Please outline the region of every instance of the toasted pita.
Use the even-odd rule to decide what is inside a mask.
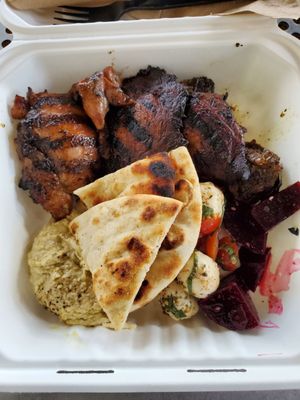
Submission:
[[[146,276],[145,280],[138,293],[131,310],[134,311],[150,302],[153,299],[166,287],[173,281],[189,259],[196,246],[200,231],[202,212],[202,201],[199,181],[198,176],[191,158],[188,151],[185,147],[181,147],[170,152],[169,155],[175,164],[176,174],[176,183],[175,198],[184,202],[185,204],[168,233],[154,262]]]
[[[125,196],[95,206],[74,219],[70,224],[70,228],[78,241],[84,261],[92,273],[93,279],[93,287],[98,301],[115,329],[121,329],[124,325],[138,291],[149,269],[156,257],[162,242],[182,207],[182,203],[174,199],[151,195],[141,195]]]
[[[107,175],[83,187],[78,189],[74,192],[88,208],[95,206],[95,205],[124,195],[143,194],[151,194],[173,198],[175,191],[175,179],[176,177],[175,166],[168,154],[169,153],[159,153],[136,162],[113,173]]]
[[[196,170],[188,151],[185,147],[179,147],[168,154],[160,153],[156,155],[134,163],[109,175],[103,177],[75,192],[85,204],[89,207],[102,201],[110,200],[119,196],[141,193],[152,193],[158,188],[163,188],[160,193],[153,193],[176,198],[186,204],[178,216],[161,248],[155,261],[147,275],[145,280],[139,291],[131,311],[135,310],[148,303],[173,281],[189,259],[196,245],[201,224],[202,204],[200,187]],[[162,171],[163,178],[159,178],[150,171]]]

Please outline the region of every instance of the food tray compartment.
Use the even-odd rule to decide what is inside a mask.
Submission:
[[[2,223],[0,229],[2,264],[0,271],[0,311],[4,322],[0,334],[0,383],[2,390],[83,390],[87,391],[208,390],[300,387],[300,357],[298,341],[300,329],[297,295],[300,289],[300,273],[293,274],[289,291],[283,294],[284,313],[280,316],[266,314],[266,301],[256,296],[255,300],[263,321],[272,320],[279,328],[263,328],[241,333],[226,331],[202,318],[181,323],[171,322],[154,303],[132,315],[131,320],[137,322],[138,329],[115,332],[100,328],[66,327],[36,303],[28,281],[25,255],[31,240],[49,216],[16,186],[19,168],[13,146],[14,127],[9,114],[9,108],[16,93],[24,94],[30,85],[34,90],[65,91],[76,81],[112,63],[123,76],[130,76],[149,64],[161,67],[183,79],[205,74],[216,82],[216,92],[229,93],[228,102],[235,107],[238,120],[248,129],[247,139],[254,137],[261,143],[280,155],[284,166],[283,187],[299,179],[300,166],[299,155],[300,54],[297,40],[280,33],[268,19],[238,17],[235,27],[228,28],[228,19],[211,18],[203,30],[202,18],[184,19],[167,28],[166,22],[160,21],[161,31],[140,36],[130,32],[125,36],[80,38],[55,40],[19,41],[4,49],[0,61],[0,119],[1,123],[0,148],[2,193],[0,211]],[[299,225],[299,212],[272,231],[269,240],[273,248],[273,264],[277,264],[284,250],[292,248],[300,248],[299,238],[289,233],[287,228]],[[280,116],[286,108],[285,117]]]

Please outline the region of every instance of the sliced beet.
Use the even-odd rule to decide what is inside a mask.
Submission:
[[[261,280],[265,270],[266,266],[271,255],[271,248],[267,248],[267,249],[264,255],[254,253],[245,248],[241,248],[239,254],[241,265],[235,273],[238,278],[243,281],[248,290],[255,292],[255,291]]]
[[[263,201],[253,206],[251,212],[252,217],[265,233],[300,209],[300,182],[298,181],[292,185]]]
[[[259,325],[259,319],[257,311],[253,303],[251,298],[237,277],[232,274],[223,280],[219,288],[215,292],[205,299],[200,300],[199,303],[200,308],[207,317],[219,325],[231,330],[237,331],[255,328]]]
[[[264,255],[266,250],[267,235],[256,223],[253,219],[250,213],[249,207],[245,205],[238,203],[231,203],[226,206],[223,222],[225,227],[231,234],[240,245],[250,250],[251,252]]]

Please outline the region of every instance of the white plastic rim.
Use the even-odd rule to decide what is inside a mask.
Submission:
[[[152,27],[145,22],[146,32],[142,33],[142,23],[121,23],[104,37],[102,25],[94,24],[93,33],[81,30],[59,39],[46,31],[36,41],[30,40],[29,29],[25,40],[19,39],[2,51],[0,59],[0,149],[2,194],[0,198],[0,238],[1,248],[0,289],[0,313],[2,320],[0,335],[0,388],[4,391],[170,391],[239,390],[300,388],[299,309],[297,298],[300,288],[300,274],[293,274],[289,291],[282,295],[285,311],[282,316],[267,315],[265,305],[259,296],[253,297],[263,321],[271,320],[280,327],[275,329],[262,328],[242,333],[226,331],[203,319],[194,319],[181,324],[171,321],[153,304],[131,316],[139,324],[135,331],[114,332],[101,328],[66,327],[38,305],[29,287],[25,257],[30,240],[49,216],[15,185],[20,171],[13,145],[15,126],[10,119],[9,108],[15,94],[24,94],[30,85],[34,90],[67,91],[72,83],[112,63],[123,76],[130,76],[149,64],[162,67],[182,79],[205,74],[215,80],[217,92],[229,91],[229,104],[238,105],[237,118],[248,130],[247,139],[254,138],[280,155],[284,166],[283,187],[299,179],[300,165],[299,155],[300,49],[297,39],[288,36],[275,28],[275,22],[263,17],[234,17],[190,18],[154,21]],[[299,224],[300,220],[298,212],[272,231],[269,239],[273,249],[273,263],[277,263],[284,249],[300,248],[299,238],[288,233],[288,228]],[[283,109],[287,109],[285,118],[279,117]]]
[[[129,21],[104,22],[77,24],[65,24],[53,25],[53,21],[50,20],[46,25],[41,23],[35,15],[29,11],[20,11],[15,9],[8,5],[6,0],[1,0],[0,5],[0,20],[2,24],[12,30],[16,39],[27,39],[31,37],[35,40],[41,39],[46,37],[53,38],[64,38],[78,36],[92,36],[96,34],[103,37],[112,36],[122,36],[134,31],[136,35],[141,34],[152,34],[157,31],[160,34],[174,30],[184,32],[188,30],[190,26],[190,20],[197,20],[202,30],[209,31],[216,26],[214,22],[210,22],[220,18],[221,26],[217,29],[231,30],[233,26],[239,26],[246,30],[250,28],[255,30],[255,24],[262,28],[264,19],[264,29],[277,29],[276,21],[266,17],[251,15],[244,16],[236,15],[224,17],[213,16],[207,17],[165,18],[163,24],[161,19]],[[251,21],[250,26],[247,21]]]

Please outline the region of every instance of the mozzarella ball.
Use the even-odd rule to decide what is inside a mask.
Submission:
[[[216,230],[220,226],[222,222],[224,212],[225,204],[224,196],[221,190],[216,187],[213,183],[210,182],[200,183],[202,199],[202,214],[201,235],[204,236],[210,234]]]
[[[218,288],[220,281],[220,274],[218,266],[211,258],[204,254],[199,251],[195,251],[192,255],[187,263],[177,277],[177,281],[182,284],[188,294],[196,297],[200,299],[205,298],[212,293]]]
[[[223,215],[224,209],[224,196],[222,191],[212,183],[210,182],[201,182],[200,185],[202,197],[202,202],[213,210],[215,214],[219,215]]]
[[[159,300],[162,308],[163,312],[168,315],[173,319],[177,321],[190,318],[194,316],[199,310],[197,302],[193,297],[186,293],[182,285],[175,281],[167,287],[161,292]]]

